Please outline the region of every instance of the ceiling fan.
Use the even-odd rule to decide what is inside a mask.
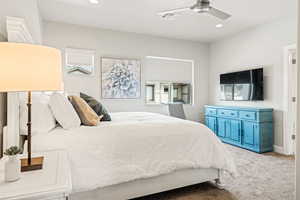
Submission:
[[[172,17],[179,13],[185,12],[188,11],[193,11],[200,14],[205,13],[209,14],[213,16],[222,20],[225,20],[231,17],[231,15],[224,12],[215,8],[210,5],[210,0],[197,0],[196,4],[193,5],[189,7],[180,8],[176,9],[169,10],[157,13],[161,16],[161,17],[166,18]]]

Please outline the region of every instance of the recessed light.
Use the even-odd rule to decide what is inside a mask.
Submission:
[[[217,23],[216,28],[222,28],[223,26],[223,24],[218,24]]]
[[[88,1],[92,4],[99,4],[99,0],[90,0]]]

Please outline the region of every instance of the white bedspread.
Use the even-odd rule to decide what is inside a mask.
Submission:
[[[214,134],[206,127],[202,124],[178,119],[162,115],[150,113],[112,113],[112,122],[104,122],[96,127],[82,127],[68,131],[61,128],[57,128],[49,133],[38,134],[34,136],[32,145],[33,151],[44,151],[54,149],[66,149],[69,153],[71,165],[74,192],[84,191],[112,185],[133,180],[152,177],[172,172],[176,170],[191,168],[212,168],[223,169],[235,175],[236,169],[232,157],[226,148]]]

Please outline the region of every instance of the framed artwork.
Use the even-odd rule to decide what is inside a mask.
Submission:
[[[79,49],[67,48],[65,51],[65,70],[68,75],[74,75],[89,76],[93,76],[95,72],[95,51],[89,50]]]
[[[140,98],[141,94],[141,61],[136,59],[131,59],[109,58],[101,58],[101,76],[102,94],[102,98],[107,99],[135,99]]]

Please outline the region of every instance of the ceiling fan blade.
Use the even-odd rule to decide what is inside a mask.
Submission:
[[[190,9],[190,7],[183,7],[185,8],[181,8],[169,10],[163,11],[158,13],[158,15],[163,16],[170,14],[174,14],[182,12],[189,11]]]
[[[210,8],[210,9],[207,13],[212,15],[220,19],[225,20],[226,20],[231,17],[231,15],[224,12],[215,8],[211,7]]]

